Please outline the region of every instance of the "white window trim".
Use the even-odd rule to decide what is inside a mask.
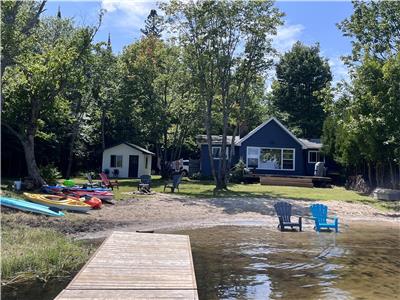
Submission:
[[[318,162],[319,162],[319,160],[314,162],[311,162],[310,159],[310,154],[311,152],[315,153],[319,153],[319,154],[321,158],[321,153],[322,155],[321,151],[317,150],[309,150],[308,153],[308,163],[310,164],[314,164]],[[323,162],[325,162],[325,155],[323,155]]]
[[[123,168],[123,155],[115,154],[111,154],[110,156],[110,168],[116,169],[120,169]],[[121,165],[119,168],[117,165],[117,158],[119,156],[121,156]],[[111,166],[112,159],[111,158],[113,156],[117,157],[116,158],[115,157],[115,162],[116,166],[114,167]]]
[[[229,146],[226,146],[226,159],[230,158],[229,157],[230,150]],[[221,150],[218,152],[222,153],[221,152],[222,147],[220,146],[212,146],[212,152],[213,154],[213,150],[214,148],[218,148]],[[213,157],[214,160],[219,160],[222,158],[220,157]]]
[[[260,148],[258,147],[253,147],[250,146],[246,147],[246,167],[250,168],[254,168],[253,167],[249,167],[248,164],[249,155],[248,152],[249,154],[249,149],[256,149],[258,154],[257,155],[258,162],[257,169],[259,168],[260,154]],[[254,158],[253,156],[252,158]]]
[[[257,169],[262,170],[281,171],[295,171],[296,155],[296,153],[295,148],[289,148],[269,147],[248,147],[250,146],[246,147],[246,167],[248,167],[248,158],[249,158],[248,154],[249,148],[256,149],[258,149],[258,164]],[[281,151],[281,169],[274,169],[260,168],[260,153],[261,149],[280,149]],[[291,150],[293,153],[293,168],[291,169],[283,169],[283,150]]]

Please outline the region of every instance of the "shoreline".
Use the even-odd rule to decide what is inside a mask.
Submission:
[[[91,210],[88,214],[66,213],[66,217],[58,218],[52,218],[19,212],[2,210],[2,224],[11,224],[16,223],[34,227],[43,227],[53,229],[77,240],[93,239],[105,237],[113,230],[131,231],[142,230],[154,230],[160,232],[173,231],[220,226],[265,226],[275,231],[277,224],[277,219],[273,205],[278,201],[286,201],[292,204],[293,215],[303,216],[304,230],[313,230],[313,221],[307,218],[309,214],[309,205],[319,201],[263,198],[196,198],[174,194],[167,194],[157,193],[152,195],[116,201],[115,205],[105,205],[99,210]],[[319,202],[326,204],[329,208],[329,215],[339,217],[340,224],[344,224],[356,222],[382,223],[396,225],[400,225],[400,212],[394,211],[383,211],[367,204],[327,200]]]

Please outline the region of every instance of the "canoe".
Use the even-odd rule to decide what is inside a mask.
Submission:
[[[75,199],[71,197],[60,196],[56,195],[40,194],[36,194],[24,193],[24,196],[28,198],[30,201],[41,204],[46,205],[50,207],[54,207],[63,210],[75,211],[80,212],[86,212],[90,210],[91,206],[78,199]]]
[[[2,206],[4,206],[24,211],[35,213],[42,214],[50,216],[59,217],[64,216],[64,213],[60,211],[51,209],[47,206],[27,201],[21,199],[17,199],[6,197],[1,196],[0,198],[0,202]]]

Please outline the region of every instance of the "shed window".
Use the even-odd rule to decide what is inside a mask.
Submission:
[[[315,150],[312,150],[308,152],[308,163],[312,163],[321,162],[325,161],[325,158],[323,154],[319,151]]]
[[[148,156],[146,156],[145,161],[145,169],[149,168],[148,167]]]
[[[110,167],[113,168],[122,168],[122,155],[111,155],[110,160]]]

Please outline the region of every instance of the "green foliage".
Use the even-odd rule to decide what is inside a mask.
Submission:
[[[344,35],[352,38],[352,55],[346,58],[346,62],[350,65],[356,66],[358,62],[362,61],[364,56],[369,56],[380,60],[390,58],[400,51],[400,2],[396,1],[352,1],[354,11],[352,15],[337,25],[343,31]]]
[[[140,31],[146,36],[153,36],[159,38],[161,37],[161,34],[163,30],[162,25],[163,25],[163,21],[162,17],[158,16],[156,9],[152,9],[145,22],[145,28]]]
[[[244,181],[244,177],[246,170],[246,165],[242,159],[240,159],[236,165],[234,167],[230,174],[230,181],[236,183],[240,183]]]
[[[57,179],[60,179],[62,176],[57,167],[56,167],[52,164],[51,164],[41,167],[40,168],[40,174],[47,184],[52,185],[58,184],[57,183]]]
[[[293,45],[291,50],[283,55],[276,67],[276,74],[277,78],[272,85],[272,94],[270,97],[270,101],[280,119],[284,120],[286,125],[290,127],[292,131],[306,138],[319,138],[321,135],[325,114],[323,108],[323,104],[317,94],[325,88],[329,87],[332,77],[328,61],[320,56],[320,52],[319,45],[309,47],[298,42]]]
[[[400,118],[399,114],[400,108],[399,94],[400,90],[400,67],[399,38],[398,31],[400,27],[399,13],[400,9],[399,2],[353,2],[354,12],[350,18],[343,21],[339,26],[346,35],[354,38],[352,56],[347,57],[347,62],[351,70],[351,83],[339,87],[335,90],[340,93],[335,102],[329,94],[326,108],[330,115],[324,125],[324,141],[326,151],[344,165],[362,169],[366,166],[370,185],[395,187],[400,185]]]
[[[270,35],[276,34],[276,27],[282,23],[281,19],[282,15],[273,5],[273,1],[202,1],[196,2],[173,1],[161,5],[184,53],[183,59],[190,71],[191,81],[197,93],[197,99],[203,112],[205,129],[209,142],[212,131],[221,126],[222,136],[226,136],[232,127],[235,136],[245,124],[246,110],[248,99],[255,95],[253,82],[259,84],[264,74],[272,65],[271,56],[275,53],[272,47]],[[212,159],[210,159],[212,172],[218,190],[226,187],[227,175],[226,177],[227,163],[224,156],[220,162],[220,167],[216,170]],[[221,152],[225,152],[227,142],[223,139]]]

